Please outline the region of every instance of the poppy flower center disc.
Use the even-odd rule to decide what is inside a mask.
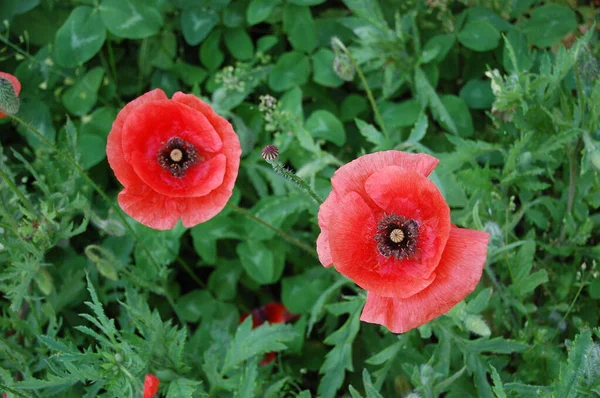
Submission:
[[[377,232],[374,238],[378,244],[377,247],[382,256],[389,257],[393,256],[397,259],[401,260],[409,258],[417,251],[417,243],[419,231],[418,223],[414,220],[393,214],[384,217],[379,223],[377,227]]]
[[[159,151],[157,156],[158,161],[162,168],[170,172],[172,176],[180,178],[184,176],[187,170],[197,162],[198,158],[196,148],[191,144],[178,137],[173,137],[167,141]]]

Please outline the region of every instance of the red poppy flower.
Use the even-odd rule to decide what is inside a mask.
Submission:
[[[12,85],[16,94],[19,95],[21,89],[21,85],[19,81],[16,77],[11,74],[3,72],[0,72],[0,77],[3,78],[7,79]],[[0,113],[0,118],[2,118],[6,116],[7,115],[1,112]]]
[[[130,102],[119,112],[108,137],[107,148],[108,161],[118,180],[125,188],[118,196],[119,205],[129,215],[144,225],[161,230],[173,228],[180,218],[186,228],[208,220],[220,212],[229,199],[238,173],[241,151],[239,140],[228,121],[215,113],[210,106],[195,96],[178,92],[170,100],[161,89],[155,89]]]
[[[252,327],[253,329],[267,322],[274,324],[287,322],[296,318],[297,316],[290,313],[285,306],[276,302],[270,302],[257,309],[253,309],[249,314],[247,313],[242,315],[239,322],[242,323],[248,316],[252,315]],[[276,352],[271,352],[266,354],[260,364],[263,366],[268,364],[276,358]]]
[[[327,267],[333,265],[338,271],[352,280],[367,291],[367,300],[360,320],[383,325],[395,333],[402,333],[426,323],[448,311],[475,288],[481,276],[486,257],[489,233],[459,228],[451,224],[449,207],[438,189],[427,177],[437,165],[437,159],[425,154],[413,154],[396,151],[386,151],[363,156],[341,167],[332,178],[333,190],[321,207],[318,216],[321,231],[316,245],[321,263]]]
[[[143,394],[143,398],[153,398],[158,391],[159,385],[160,385],[160,381],[157,377],[152,374],[147,374],[145,377]]]

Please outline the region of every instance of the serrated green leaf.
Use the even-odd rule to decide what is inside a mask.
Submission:
[[[291,325],[281,324],[272,324],[266,323],[252,330],[252,317],[248,317],[238,328],[234,337],[227,351],[221,373],[226,374],[234,369],[243,362],[251,358],[270,352],[278,352],[286,349],[287,347],[284,343],[291,341],[296,337],[296,332]]]

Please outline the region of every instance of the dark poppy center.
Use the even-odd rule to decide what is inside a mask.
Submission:
[[[193,145],[178,137],[173,137],[164,144],[158,152],[157,157],[158,161],[162,168],[170,172],[172,176],[180,178],[184,176],[186,171],[198,160],[197,150]]]
[[[414,220],[393,214],[389,214],[382,218],[377,227],[377,232],[374,238],[378,244],[378,250],[383,256],[388,257],[394,256],[397,259],[406,259],[412,256],[417,250],[419,227],[418,223]]]

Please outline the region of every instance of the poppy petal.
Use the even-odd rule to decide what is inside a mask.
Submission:
[[[225,183],[213,191],[208,195],[196,197],[180,198],[179,203],[178,211],[180,215],[183,225],[188,228],[208,220],[217,215],[224,207],[232,194],[232,191],[225,188]]]
[[[331,267],[333,263],[331,256],[329,240],[329,227],[328,227],[330,218],[337,206],[337,196],[333,190],[321,206],[318,213],[318,221],[321,231],[317,240],[317,251],[319,259],[323,266],[327,267]]]
[[[120,206],[124,212],[142,224],[154,229],[161,230],[165,230],[173,228],[176,224],[179,218],[178,210],[179,206],[177,199],[167,197],[156,192],[140,180],[140,183],[126,187],[118,196],[118,201]]]
[[[133,110],[148,102],[167,99],[166,94],[160,89],[155,89],[129,102],[118,114],[107,139],[107,158],[110,166],[114,172],[117,179],[122,185],[126,187],[133,184],[137,184],[141,182],[140,178],[138,177],[133,168],[125,159],[122,144],[122,130],[126,120]]]
[[[211,162],[216,152],[220,151],[223,145],[221,139],[205,116],[198,112],[191,111],[189,107],[173,101],[156,101],[142,105],[132,114],[128,118],[123,127],[123,141],[122,145],[126,160],[131,164],[138,175],[143,181],[157,192],[167,196],[177,197],[198,196],[204,195],[221,185],[225,171],[225,158]],[[175,177],[158,162],[158,154],[165,143],[174,137],[178,137],[191,144],[195,147],[198,153],[199,160],[186,171],[183,177]]]
[[[361,316],[362,321],[384,325],[393,333],[403,333],[426,323],[447,312],[474,290],[481,277],[482,272],[486,259],[489,234],[481,231],[452,227],[440,264],[436,270],[436,277],[434,282],[424,290],[408,298],[397,298],[383,297],[371,292],[367,296],[367,301]]]
[[[186,105],[201,112],[211,124],[220,136],[223,143],[223,147],[221,151],[227,158],[226,170],[222,185],[210,195],[215,195],[215,199],[213,200],[214,206],[218,206],[223,207],[231,196],[234,184],[237,178],[242,150],[238,136],[234,131],[232,125],[224,118],[220,116],[206,103],[194,95],[178,92],[173,95],[172,100]]]
[[[377,230],[377,220],[373,211],[359,194],[355,192],[349,192],[339,201],[335,212],[331,215],[329,225],[329,233],[331,256],[334,266],[338,271],[352,280],[366,290],[388,297],[409,297],[429,286],[435,278],[433,274],[426,278],[422,277],[421,265],[413,261],[404,261],[400,263],[392,258],[388,259],[379,254],[375,237]]]
[[[155,376],[151,374],[147,374],[145,377],[143,394],[143,398],[153,398],[158,391],[159,386],[160,384],[160,380]]]
[[[373,201],[387,214],[394,214],[415,220],[419,223],[419,237],[418,241],[419,261],[424,267],[422,278],[428,278],[438,265],[448,238],[451,226],[449,207],[439,190],[432,181],[428,179],[421,174],[413,171],[408,171],[398,166],[388,166],[374,173],[365,181],[365,188],[367,193]]]
[[[432,172],[439,162],[439,160],[427,154],[415,154],[392,150],[364,155],[341,167],[334,174],[331,180],[333,188],[338,195],[353,191],[360,193],[364,192],[364,183],[371,174],[387,166],[395,165],[421,174],[426,177]]]

